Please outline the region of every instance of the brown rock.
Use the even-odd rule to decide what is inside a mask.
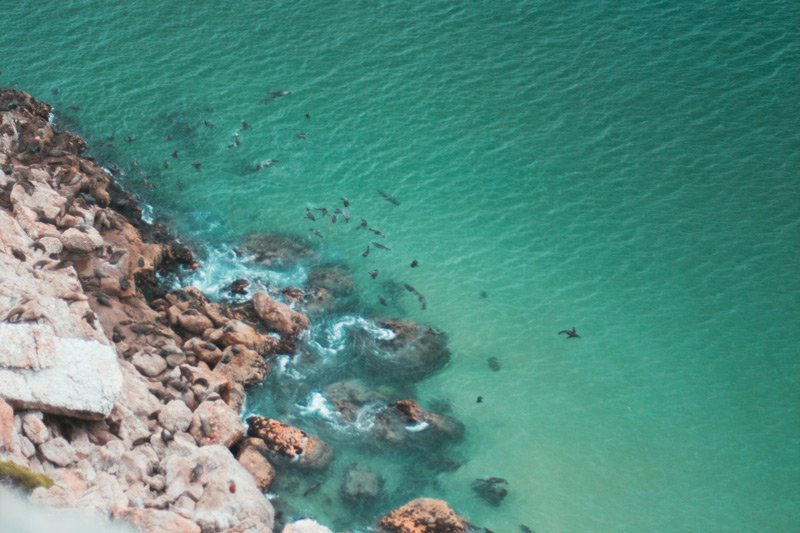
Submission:
[[[253,302],[256,313],[263,325],[269,330],[278,333],[285,342],[287,341],[293,344],[295,339],[300,332],[308,327],[309,321],[305,315],[294,310],[287,305],[279,302],[273,299],[263,292],[257,292],[253,297]]]
[[[194,353],[197,357],[199,359],[212,367],[216,365],[222,357],[222,351],[214,344],[200,338],[195,337],[186,341],[183,346],[184,351]]]
[[[193,309],[188,309],[177,315],[177,321],[178,325],[188,332],[193,334],[200,335],[207,329],[213,328],[214,325],[210,318]]]
[[[261,334],[252,327],[238,320],[230,320],[226,325],[221,328],[220,343],[226,346],[241,344],[264,354],[271,352],[278,344],[277,340],[272,337]]]
[[[234,382],[240,383],[244,386],[250,386],[258,384],[262,382],[266,376],[269,368],[263,356],[257,352],[240,345],[234,345],[226,348],[220,361],[215,368],[214,372],[221,375]]]
[[[196,408],[189,431],[200,446],[219,444],[229,448],[243,436],[245,431],[237,413],[232,410],[224,401],[204,401]]]
[[[322,440],[299,429],[282,423],[276,420],[258,416],[252,416],[247,419],[249,436],[262,439],[266,444],[270,459],[310,469],[321,469],[327,467],[333,457],[333,450]]]
[[[256,439],[245,439],[237,456],[237,459],[242,465],[253,477],[259,489],[264,492],[268,489],[274,478],[276,473],[274,468],[259,450],[257,446],[247,445],[248,441],[255,441],[263,443],[263,441]]]
[[[378,523],[379,531],[395,533],[463,533],[468,531],[469,524],[466,520],[455,513],[445,501],[427,498],[420,498],[411,501],[383,517]]]
[[[204,393],[199,398],[202,400],[211,393],[217,393],[223,396],[230,388],[231,381],[224,376],[211,371],[205,363],[201,362],[196,366],[185,364],[179,366],[179,372],[193,389],[200,387],[204,389]]]
[[[402,400],[395,402],[393,406],[396,409],[405,416],[408,422],[413,423],[421,421],[424,419],[425,412],[424,411],[415,400],[409,400]]]

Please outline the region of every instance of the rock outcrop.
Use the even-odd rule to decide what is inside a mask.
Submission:
[[[86,145],[74,135],[56,130],[48,120],[51,108],[24,93],[0,90],[0,462],[51,482],[30,487],[32,503],[80,509],[107,519],[125,521],[144,531],[272,531],[274,511],[254,478],[229,450],[246,432],[239,416],[244,397],[243,386],[260,382],[268,368],[264,360],[278,343],[261,325],[237,321],[236,313],[209,302],[195,289],[165,292],[156,273],[169,277],[194,266],[190,253],[162,228],[142,222],[137,204],[96,161],[81,155]]]
[[[333,450],[319,438],[297,428],[288,425],[276,420],[258,416],[252,416],[247,419],[248,427],[248,435],[262,440],[266,445],[270,459],[288,465],[293,465],[301,468],[320,469],[327,467],[333,457]]]

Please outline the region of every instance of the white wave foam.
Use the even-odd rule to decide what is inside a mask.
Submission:
[[[352,425],[357,430],[361,432],[370,432],[373,428],[375,424],[375,420],[378,414],[386,408],[382,403],[372,403],[364,406],[359,410],[356,419]]]
[[[281,287],[304,284],[307,277],[307,272],[302,266],[296,265],[287,272],[277,272],[255,263],[250,258],[241,256],[230,246],[224,245],[206,250],[206,258],[201,267],[192,277],[190,284],[213,298],[218,298],[223,295],[227,297],[231,296],[226,290],[230,283],[237,279],[247,279],[251,284],[249,292],[256,290],[265,290],[272,285]]]
[[[155,219],[154,216],[154,210],[152,205],[144,203],[146,204],[142,204],[141,211],[141,217],[143,221],[149,224],[153,224]]]
[[[405,426],[405,429],[410,432],[420,432],[424,430],[428,427],[429,427],[429,423],[424,421],[420,421],[415,424],[411,425]]]
[[[276,358],[276,370],[279,374],[290,378],[296,381],[302,381],[306,377],[292,366],[292,358],[288,355],[282,355]]]
[[[320,392],[312,392],[309,397],[308,404],[304,406],[302,405],[296,404],[301,414],[307,416],[312,415],[316,415],[330,422],[338,422],[339,416],[330,403]]]
[[[348,330],[356,327],[366,331],[377,340],[390,340],[395,337],[395,333],[391,330],[387,328],[382,328],[372,321],[357,315],[346,315],[328,327],[326,334],[326,340],[329,347],[335,350],[341,350],[346,342]]]

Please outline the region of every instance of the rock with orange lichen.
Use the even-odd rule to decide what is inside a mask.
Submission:
[[[378,522],[378,531],[382,533],[463,533],[469,531],[469,524],[467,520],[455,513],[446,502],[437,499],[425,498],[420,498],[411,501],[386,515]]]
[[[249,436],[260,438],[266,443],[269,459],[277,463],[288,464],[303,468],[314,469],[326,468],[333,458],[333,450],[322,440],[299,429],[276,420],[258,416],[252,416],[247,419]]]

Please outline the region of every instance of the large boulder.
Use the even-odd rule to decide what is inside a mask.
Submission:
[[[430,498],[420,498],[411,501],[381,518],[378,524],[378,531],[382,533],[466,533],[469,529],[469,524],[467,520],[460,516],[444,501]]]
[[[352,308],[356,304],[357,298],[355,287],[350,271],[344,265],[326,265],[315,268],[309,275],[305,287],[304,296],[306,307],[312,312],[325,312],[340,311]]]
[[[301,468],[316,469],[323,469],[329,465],[333,457],[333,451],[324,441],[297,428],[288,425],[276,420],[258,416],[252,416],[247,419],[249,436],[261,439],[265,442],[270,460],[286,465],[293,465]]]
[[[57,337],[49,325],[30,323],[0,323],[0,396],[16,407],[89,419],[102,419],[109,415],[122,388],[122,377],[114,347],[94,340]]]
[[[202,470],[198,480],[204,485],[204,489],[196,504],[193,519],[205,530],[221,531],[247,524],[245,531],[262,532],[271,532],[273,527],[274,511],[268,499],[264,497],[251,476],[226,448],[216,445],[201,447],[187,459]]]
[[[294,345],[295,340],[300,333],[309,326],[309,320],[305,315],[294,310],[287,305],[273,299],[264,292],[257,292],[253,297],[253,303],[256,314],[264,327],[279,334],[286,347],[286,351],[290,351]]]
[[[262,354],[274,353],[278,345],[278,340],[273,337],[260,333],[253,327],[239,320],[230,320],[221,328],[206,330],[202,337],[206,340],[222,346],[243,345],[257,351]]]
[[[422,379],[446,365],[450,357],[446,334],[435,329],[407,320],[385,318],[374,321],[376,328],[361,328],[351,330],[355,349],[368,368],[372,370],[376,378],[417,380]]]

